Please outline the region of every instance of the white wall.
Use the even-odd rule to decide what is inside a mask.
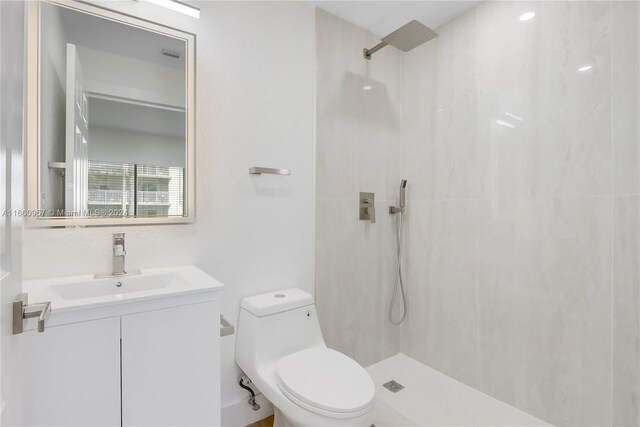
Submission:
[[[236,323],[240,297],[269,290],[296,286],[313,293],[314,185],[313,129],[314,117],[314,9],[306,3],[274,2],[197,2],[202,11],[200,20],[179,16],[147,2],[105,2],[101,4],[196,33],[197,40],[197,142],[196,223],[184,226],[116,227],[76,229],[25,229],[24,234],[24,276],[29,278],[109,271],[111,259],[111,232],[127,232],[127,265],[139,268],[194,263],[227,285],[223,314]],[[236,385],[237,369],[233,361],[234,336],[222,339],[223,406],[246,400],[247,394]],[[290,167],[292,176],[250,176],[247,169],[252,166]]]
[[[96,127],[90,127],[89,133],[90,139],[88,146],[89,154],[89,160],[94,160],[110,162],[131,163],[165,166],[185,167],[185,139],[170,136],[150,134],[119,129]]]

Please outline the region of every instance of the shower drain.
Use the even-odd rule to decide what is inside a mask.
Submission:
[[[394,393],[398,392],[404,389],[405,387],[399,383],[393,380],[386,382],[382,385],[389,390]]]

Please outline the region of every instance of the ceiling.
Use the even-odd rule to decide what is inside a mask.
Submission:
[[[185,68],[185,53],[186,45],[183,40],[124,24],[44,2],[45,6],[44,13],[60,13],[65,33],[66,42],[91,48],[97,50],[125,56],[166,66],[181,68]],[[180,53],[180,58],[176,59],[162,54],[162,49],[168,49]]]
[[[326,11],[380,36],[386,35],[410,21],[415,19],[427,26],[435,29],[454,18],[460,15],[480,2],[479,0],[471,1],[458,1],[454,0],[448,1],[329,1],[313,0],[311,2]]]
[[[184,140],[185,134],[185,113],[176,111],[131,103],[91,97],[89,101],[89,120],[90,132],[92,127],[99,127],[171,137]]]

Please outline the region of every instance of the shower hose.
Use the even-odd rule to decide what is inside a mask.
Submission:
[[[396,214],[396,222],[395,226],[396,230],[396,242],[397,264],[397,273],[391,301],[388,314],[389,320],[393,325],[400,325],[405,321],[407,314],[407,304],[403,280],[402,265],[402,252],[403,240],[404,218],[404,212],[400,212]],[[393,312],[396,302],[398,294],[398,289],[400,292],[400,296],[402,300],[402,315],[399,321],[394,320],[393,316]]]

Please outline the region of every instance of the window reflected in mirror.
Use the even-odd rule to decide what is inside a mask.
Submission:
[[[90,216],[129,217],[129,216],[148,217],[182,216],[184,212],[183,200],[184,176],[184,168],[89,160],[88,181],[88,204]]]

